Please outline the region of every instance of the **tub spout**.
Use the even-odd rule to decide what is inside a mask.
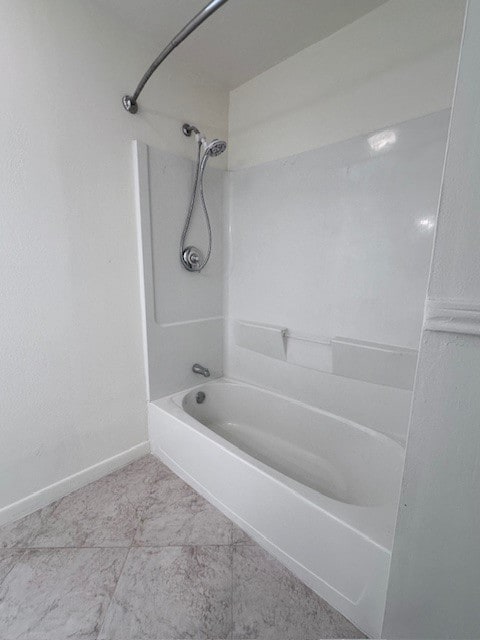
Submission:
[[[202,364],[195,363],[192,367],[192,371],[197,374],[203,375],[205,377],[209,377],[210,375],[209,369],[201,365]]]

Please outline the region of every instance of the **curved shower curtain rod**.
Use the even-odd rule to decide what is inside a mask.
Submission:
[[[140,81],[133,95],[125,95],[122,100],[124,108],[131,114],[137,113],[138,109],[137,99],[150,78],[159,66],[181,42],[182,42],[212,14],[229,0],[211,0],[201,11],[194,16],[170,42],[153,62],[147,70]]]

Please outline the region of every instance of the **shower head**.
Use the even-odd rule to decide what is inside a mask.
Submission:
[[[215,157],[223,153],[227,147],[227,142],[215,139],[208,143],[204,135],[193,125],[186,123],[182,127],[183,134],[189,138],[194,132],[197,143],[201,144],[204,150],[204,157]]]
[[[206,144],[205,149],[205,153],[212,157],[217,156],[221,154],[225,151],[227,147],[227,143],[224,141],[216,139],[213,139],[210,143]]]

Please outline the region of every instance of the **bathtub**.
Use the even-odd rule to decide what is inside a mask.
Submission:
[[[382,625],[397,503],[403,467],[404,448],[392,439],[366,427],[261,388],[231,380],[218,379],[149,403],[149,430],[152,452],[274,555],[316,592],[371,637],[379,637]]]

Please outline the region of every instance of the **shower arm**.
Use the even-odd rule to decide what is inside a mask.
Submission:
[[[184,40],[206,20],[211,15],[224,4],[229,0],[211,0],[206,6],[189,21],[164,49],[153,62],[147,70],[140,81],[133,95],[125,95],[122,100],[124,108],[131,114],[137,113],[138,109],[137,101],[139,96],[149,79],[160,65],[180,43]]]

